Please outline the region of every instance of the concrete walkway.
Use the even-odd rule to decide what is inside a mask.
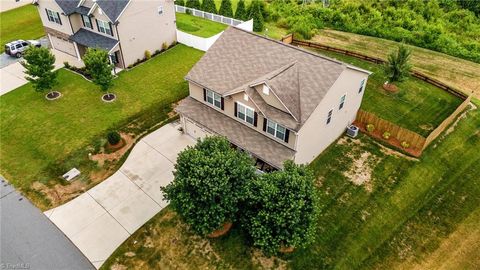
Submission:
[[[179,152],[188,146],[195,144],[194,139],[178,131],[179,124],[168,124],[150,134],[138,142],[120,170],[104,181],[73,200],[63,205],[45,212],[52,222],[60,228],[98,269],[117,247],[139,228],[168,204],[163,199],[160,187],[166,185],[173,180],[173,173],[174,163]]]

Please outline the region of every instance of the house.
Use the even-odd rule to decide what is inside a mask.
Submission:
[[[274,168],[281,168],[285,160],[292,160],[300,165],[310,162],[341,135],[354,120],[359,109],[370,72],[341,62],[234,27],[229,27],[185,77],[189,84],[189,97],[183,99],[176,109],[180,116],[184,132],[196,138],[215,134],[224,136],[235,146],[251,154],[257,161],[257,166],[265,171]]]
[[[171,45],[176,39],[175,10],[173,0],[151,0],[147,1],[135,0],[35,0],[44,28],[53,49],[73,56],[80,60],[85,53],[87,48],[100,48],[108,51],[111,57],[111,61],[119,68],[124,68],[145,57],[146,49],[152,53],[161,49],[163,44]]]

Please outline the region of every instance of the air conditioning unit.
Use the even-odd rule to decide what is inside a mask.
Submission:
[[[353,138],[357,137],[358,133],[359,133],[359,129],[358,127],[353,125],[349,125],[347,128],[347,132],[346,132],[348,136]]]

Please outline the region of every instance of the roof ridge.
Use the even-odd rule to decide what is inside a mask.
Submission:
[[[278,40],[273,39],[269,37],[261,35],[235,26],[228,26],[227,30],[231,28],[234,29],[247,33],[256,37],[258,37],[277,44],[282,45],[289,48],[294,49],[313,56],[341,65],[347,65],[347,64],[339,60],[322,55],[306,50],[302,48],[291,45]]]

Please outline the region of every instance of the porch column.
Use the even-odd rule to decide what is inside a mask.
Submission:
[[[78,61],[81,61],[81,59],[77,44],[78,43],[74,42],[73,41],[75,49]]]

